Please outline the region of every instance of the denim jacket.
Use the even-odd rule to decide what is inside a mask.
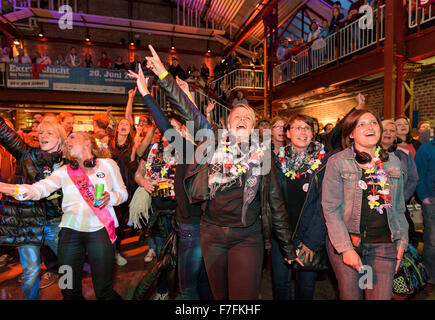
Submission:
[[[362,169],[358,166],[351,148],[348,148],[330,157],[327,164],[322,187],[322,202],[323,212],[327,227],[329,239],[338,253],[342,253],[353,248],[349,233],[356,234],[360,234],[360,227],[362,199],[362,190],[359,186],[358,183],[362,175]],[[405,217],[405,205],[403,187],[403,176],[401,172],[401,165],[400,161],[394,154],[390,153],[388,161],[384,162],[384,168],[387,173],[391,199],[392,208],[386,208],[389,228],[391,232],[392,241],[395,242],[397,247],[402,247],[406,250],[408,242],[408,224]]]

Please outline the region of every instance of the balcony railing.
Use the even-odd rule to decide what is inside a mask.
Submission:
[[[363,50],[385,39],[385,30],[384,26],[385,20],[385,5],[384,5],[373,11],[373,21],[372,25],[361,29],[359,20],[352,23],[323,39],[319,39],[315,49],[313,47],[307,48],[303,48],[296,54],[292,55],[290,59],[273,68],[274,85],[279,85],[317,69],[337,61],[350,55]]]
[[[215,80],[211,82],[211,87],[217,89],[217,95],[219,98],[223,96],[225,92],[230,92],[234,90],[243,89],[253,90],[256,89],[264,89],[264,77],[263,68],[260,66],[251,66],[247,65],[240,68],[241,69],[236,69]]]
[[[426,23],[435,19],[435,4],[431,4],[428,6],[424,8],[417,8],[417,6],[419,1],[417,0],[412,0],[414,1],[409,0],[408,3],[408,24],[409,28],[413,28],[418,26],[419,24],[421,25],[426,24]]]
[[[37,0],[9,0],[10,6],[13,11],[30,8],[40,9],[57,10],[64,5],[68,5],[72,7],[74,12],[77,12],[77,0],[49,0],[45,1]],[[2,9],[2,5],[1,0],[0,5],[0,9]],[[4,2],[3,4],[4,8],[6,7]]]

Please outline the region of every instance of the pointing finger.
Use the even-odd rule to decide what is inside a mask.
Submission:
[[[148,45],[149,49],[151,52],[153,57],[155,58],[159,58],[156,52],[152,46],[153,45]]]

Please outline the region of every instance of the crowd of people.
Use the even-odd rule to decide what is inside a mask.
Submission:
[[[330,53],[326,52],[326,43],[325,39],[337,32],[341,29],[352,24],[361,18],[365,13],[358,12],[362,6],[369,6],[374,10],[385,2],[381,0],[357,0],[352,3],[348,9],[343,8],[340,0],[333,3],[331,20],[323,19],[320,21],[313,20],[310,25],[310,29],[305,38],[293,39],[290,37],[281,41],[276,54],[279,62],[284,62],[299,54],[307,48],[311,49],[312,54],[316,60],[312,57],[310,62],[312,66],[317,66],[319,62],[323,61],[328,59]],[[346,47],[347,53],[351,45],[355,49],[355,42],[361,32],[353,29],[340,40],[339,46]],[[364,41],[368,41],[368,37],[372,36],[368,33],[363,37]],[[335,48],[336,39],[333,45]]]
[[[409,244],[417,245],[419,240],[406,205],[411,199],[421,201],[424,214],[424,262],[428,275],[428,288],[435,283],[434,219],[435,193],[435,140],[428,141],[432,124],[426,120],[419,124],[418,138],[413,137],[409,119],[403,116],[382,121],[376,113],[368,108],[362,95],[357,95],[357,104],[340,122],[326,124],[321,134],[318,119],[303,114],[257,121],[255,113],[242,94],[237,96],[225,123],[215,124],[210,117],[215,104],[210,103],[205,114],[200,112],[188,91],[177,61],[166,67],[150,45],[151,56],[128,73],[136,82],[137,88],[129,92],[124,118],[110,126],[111,112],[94,114],[92,133],[73,131],[74,116],[66,112],[59,114],[35,114],[31,133],[17,133],[10,122],[0,117],[1,169],[0,238],[1,262],[5,264],[17,246],[22,269],[22,290],[25,299],[39,299],[41,254],[46,265],[53,265],[43,276],[45,280],[56,281],[58,266],[70,266],[74,276],[73,288],[61,288],[63,299],[82,299],[81,273],[87,256],[97,299],[121,299],[113,287],[113,267],[127,264],[120,245],[126,225],[142,230],[140,240],[144,243],[148,234],[148,249],[144,255],[144,262],[158,267],[160,272],[149,272],[135,291],[147,291],[151,282],[158,281],[155,299],[168,300],[169,273],[176,264],[180,297],[189,300],[258,300],[260,294],[264,255],[271,254],[273,298],[277,300],[313,300],[319,270],[314,265],[329,262],[337,281],[340,299],[392,299],[394,277]],[[158,85],[171,102],[171,112],[163,111],[151,95],[143,67],[158,77]],[[137,91],[142,96],[150,114],[141,116],[138,125],[133,125],[132,104]],[[362,268],[371,268],[373,277],[365,288],[359,286]],[[205,162],[192,150],[215,150]],[[197,132],[209,132],[196,142]],[[192,132],[185,126],[188,121],[194,126]],[[296,280],[293,297],[292,284],[293,274]]]

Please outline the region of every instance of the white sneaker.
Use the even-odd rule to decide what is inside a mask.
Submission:
[[[169,299],[168,292],[166,292],[162,294],[158,293],[157,293],[154,295],[152,300],[167,300]]]
[[[119,253],[117,253],[115,257],[116,264],[119,266],[123,266],[127,264],[127,260]]]

